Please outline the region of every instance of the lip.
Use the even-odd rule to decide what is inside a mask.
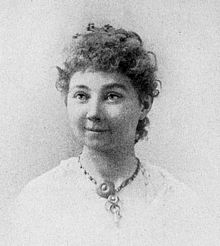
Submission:
[[[95,132],[104,132],[109,131],[105,129],[91,128],[84,128],[88,131]]]

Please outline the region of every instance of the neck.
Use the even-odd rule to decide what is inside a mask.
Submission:
[[[98,150],[90,149],[84,146],[80,159],[82,165],[89,173],[92,177],[96,179],[98,183],[105,181],[103,180],[114,182],[115,184],[118,182],[122,182],[133,174],[136,168],[136,164],[137,162],[134,151],[134,147],[132,148],[124,148],[122,149],[102,151]]]

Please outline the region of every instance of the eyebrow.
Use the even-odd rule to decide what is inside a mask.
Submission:
[[[128,90],[128,89],[125,85],[116,83],[113,83],[109,84],[105,85],[104,84],[103,89],[108,90],[115,89],[113,88],[118,88],[123,90],[127,92]],[[72,88],[70,89],[72,90],[76,88],[81,89],[85,89],[89,91],[91,90],[90,88],[84,85],[77,85]]]
[[[127,92],[128,90],[128,89],[125,85],[116,83],[112,83],[112,84],[105,85],[104,88],[105,89],[109,89],[110,90],[111,89],[118,88],[123,90]]]
[[[85,89],[90,90],[87,86],[83,85],[77,85],[72,88],[70,89],[73,90],[75,88],[81,89]]]

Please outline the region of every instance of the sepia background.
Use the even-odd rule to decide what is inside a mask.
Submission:
[[[220,217],[220,107],[220,65],[220,6],[219,1],[185,0],[178,1],[172,0],[116,0],[77,0],[73,1],[59,0],[49,1],[37,0],[27,1],[9,0],[1,3],[0,16],[0,81],[1,85],[0,106],[0,210],[3,216],[2,225],[6,222],[4,210],[25,185],[32,179],[36,177],[59,164],[60,160],[65,159],[75,154],[79,148],[72,141],[71,134],[67,121],[64,102],[55,88],[56,72],[55,65],[62,66],[63,59],[62,52],[64,47],[71,39],[72,35],[85,29],[89,22],[93,22],[97,25],[109,24],[138,32],[143,39],[146,48],[157,54],[159,71],[157,76],[163,81],[163,87],[160,95],[155,101],[149,116],[151,122],[148,139],[137,144],[137,155],[151,163],[165,168],[177,178],[195,190],[216,217]]]

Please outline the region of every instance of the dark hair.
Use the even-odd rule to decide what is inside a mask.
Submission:
[[[143,46],[143,43],[139,35],[134,32],[121,29],[116,29],[109,25],[106,25],[100,28],[94,26],[94,24],[90,23],[87,28],[87,33],[79,34],[74,35],[71,45],[66,49],[67,57],[64,63],[64,68],[57,67],[58,71],[58,78],[56,82],[56,88],[65,95],[65,102],[67,105],[67,99],[66,99],[69,89],[70,80],[73,74],[78,71],[84,71],[89,68],[95,71],[114,72],[121,73],[129,78],[139,97],[140,102],[144,103],[144,98],[150,95],[152,102],[154,97],[158,96],[159,92],[158,87],[159,80],[156,79],[157,63],[156,57],[154,53],[150,51],[146,51]],[[147,135],[147,131],[145,128],[149,123],[148,117],[143,118],[145,119],[139,121],[137,127],[135,144],[139,139],[143,139]]]

